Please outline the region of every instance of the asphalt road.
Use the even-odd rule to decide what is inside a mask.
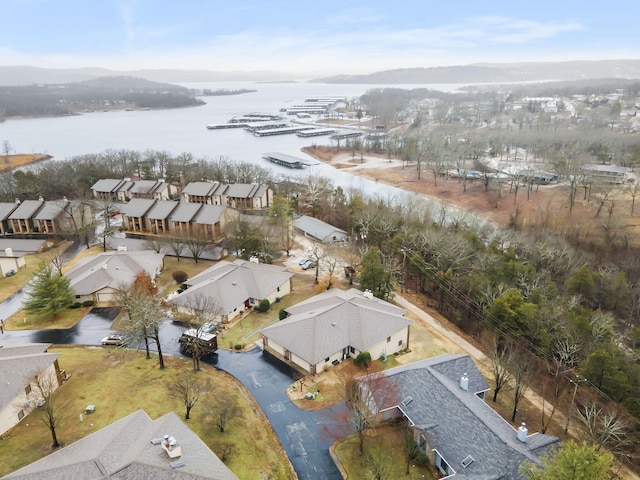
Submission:
[[[332,417],[325,412],[307,412],[296,407],[287,397],[286,389],[293,381],[294,372],[269,354],[265,353],[258,347],[249,352],[219,351],[219,354],[206,361],[216,367],[229,373],[239,380],[253,395],[271,424],[291,462],[299,478],[305,480],[325,480],[342,479],[329,453],[329,449],[332,439],[324,436],[322,426]],[[102,338],[114,332],[110,329],[113,320],[117,315],[119,309],[107,309],[95,308],[72,328],[66,329],[8,331],[0,336],[0,346],[4,344],[31,343],[50,343],[62,345],[99,345]],[[180,355],[178,341],[183,329],[167,319],[160,328],[161,346],[165,354]]]

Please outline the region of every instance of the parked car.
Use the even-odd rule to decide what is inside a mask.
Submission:
[[[311,259],[307,258],[303,258],[303,259],[299,261],[299,266],[303,266],[306,262],[311,261]]]
[[[113,334],[103,338],[101,341],[102,345],[121,346],[125,345],[125,340],[123,336],[115,334]]]
[[[316,262],[310,259],[308,259],[308,261],[303,264],[302,267],[303,270],[307,270],[316,266]]]

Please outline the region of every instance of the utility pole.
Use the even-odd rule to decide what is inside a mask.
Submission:
[[[568,432],[571,416],[573,412],[574,405],[578,384],[582,382],[587,382],[587,379],[583,377],[577,376],[577,381],[570,379],[570,383],[574,385],[574,389],[570,406],[570,408],[566,416],[566,421],[564,430],[566,435]]]

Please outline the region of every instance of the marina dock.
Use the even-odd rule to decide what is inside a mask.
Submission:
[[[306,130],[310,130],[315,128],[311,126],[290,126],[288,127],[259,130],[253,131],[253,135],[261,137],[264,136],[280,135],[297,133]]]
[[[274,152],[269,153],[262,154],[262,158],[271,162],[288,168],[297,169],[301,169],[308,165],[304,160],[297,157],[285,154]]]
[[[336,131],[335,129],[327,128],[313,128],[315,129],[297,132],[296,135],[300,137],[310,137],[328,135],[335,133]]]
[[[364,135],[364,133],[355,131],[353,132],[344,132],[332,134],[330,138],[335,140],[339,140],[343,139],[350,138],[358,137]]]
[[[245,128],[249,126],[249,124],[245,123],[224,123],[222,124],[210,124],[206,125],[206,128],[211,130],[218,129],[240,128]]]

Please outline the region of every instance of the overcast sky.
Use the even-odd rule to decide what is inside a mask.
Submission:
[[[143,68],[181,68],[232,71],[270,70],[308,76],[341,73],[367,73],[394,68],[457,65],[485,62],[594,60],[605,59],[640,58],[640,1],[597,2],[566,0],[509,1],[457,0],[138,0],[0,0],[0,65],[28,65],[57,68],[84,67],[101,67],[125,70]]]

